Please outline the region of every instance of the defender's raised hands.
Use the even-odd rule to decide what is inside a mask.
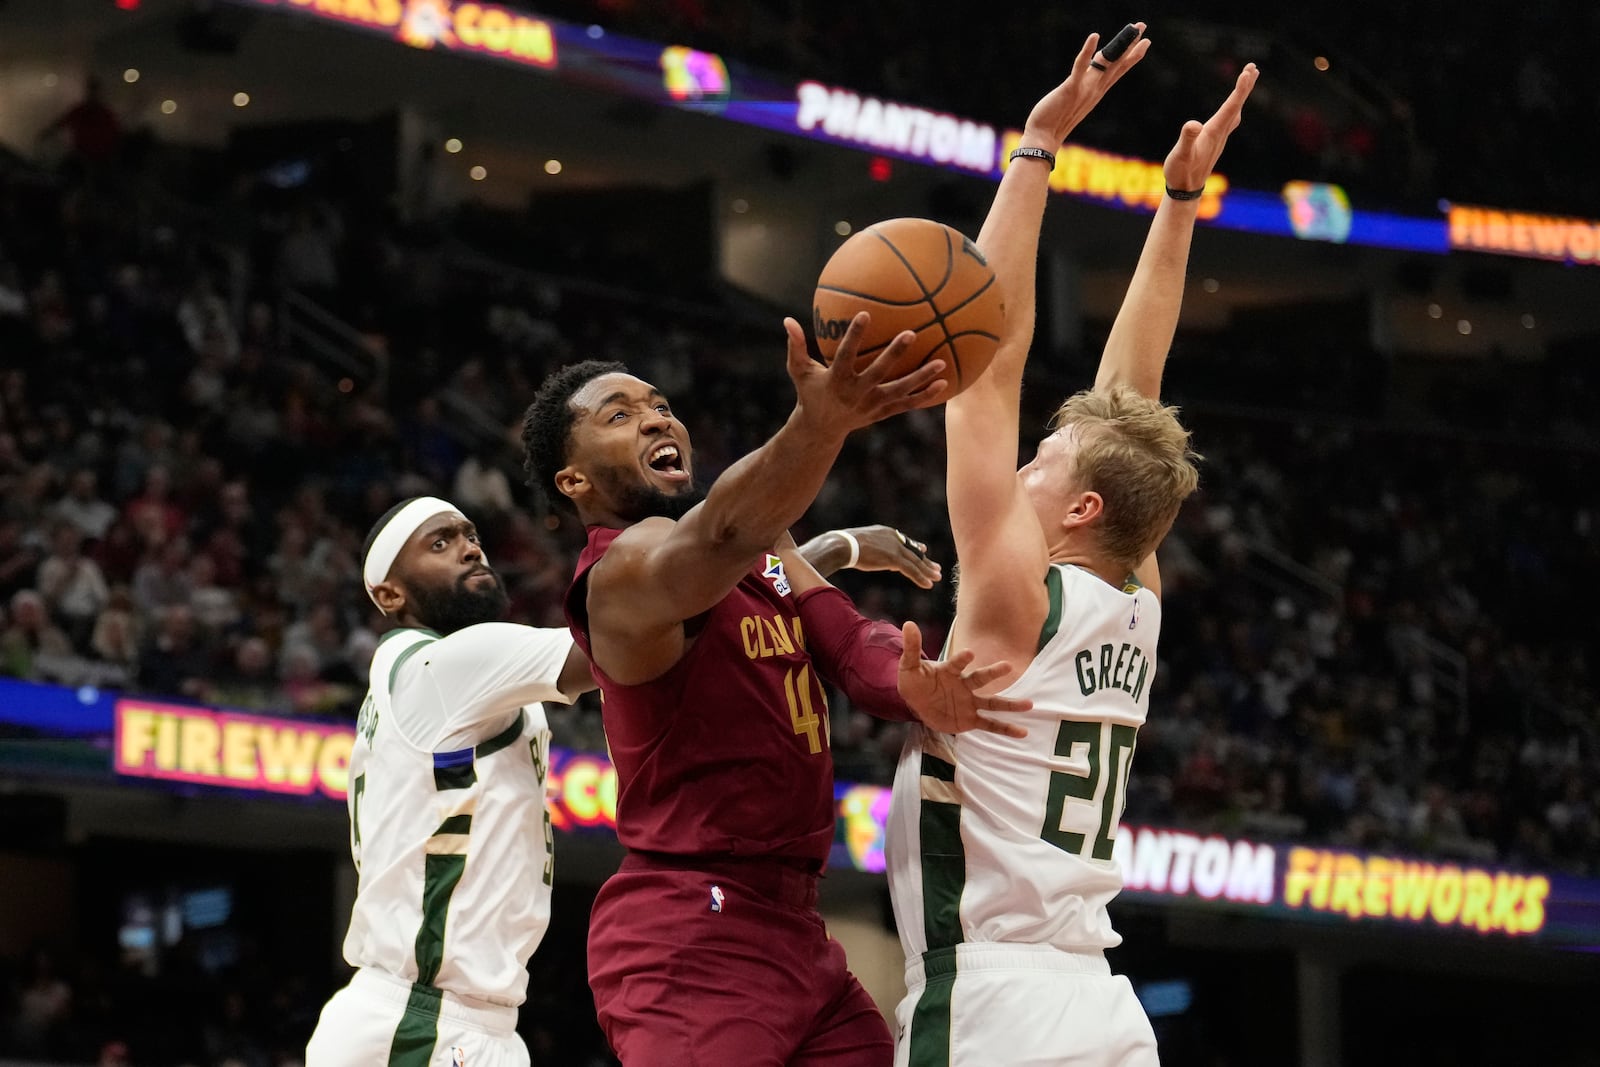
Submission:
[[[1142,60],[1151,44],[1144,36],[1145,23],[1131,23],[1138,39],[1113,59],[1100,51],[1100,34],[1089,34],[1075,59],[1069,76],[1035,105],[1027,120],[1022,143],[1029,146],[1057,148],[1066,140],[1076,126],[1098,103],[1115,83]]]
[[[1255,63],[1248,63],[1238,76],[1234,89],[1218,110],[1206,121],[1189,120],[1181,130],[1179,140],[1166,158],[1163,167],[1165,182],[1169,188],[1186,191],[1201,190],[1224,149],[1230,134],[1240,125],[1244,103],[1255,86],[1259,73]]]
[[[906,704],[927,728],[939,733],[956,733],[978,730],[1020,739],[1028,736],[1025,727],[989,716],[986,712],[1020,712],[1032,709],[1032,700],[995,695],[979,696],[981,690],[1016,673],[1009,663],[1001,662],[977,668],[970,667],[976,655],[970,650],[963,650],[945,660],[932,661],[923,659],[920,629],[911,621],[902,625],[903,650],[898,675],[898,689]]]

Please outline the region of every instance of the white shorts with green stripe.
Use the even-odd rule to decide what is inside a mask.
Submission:
[[[325,1005],[306,1051],[306,1067],[530,1067],[530,1057],[523,1040],[515,1033],[516,1008],[469,1003],[452,994],[420,986],[365,967]]]
[[[1103,954],[1067,953],[1044,945],[970,943],[930,952],[907,965],[907,994],[897,1008],[896,1067],[1151,1067],[1159,1063],[1154,1032],[1126,976],[1112,975]]]

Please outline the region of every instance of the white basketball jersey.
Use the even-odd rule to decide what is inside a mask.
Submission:
[[[1146,719],[1160,623],[1160,601],[1144,588],[1117,589],[1078,567],[1056,564],[1047,573],[1050,609],[1035,659],[1004,695],[1033,700],[1032,710],[1005,718],[1027,727],[1025,740],[975,730],[954,736],[914,729],[897,769],[887,836],[887,866],[896,921],[908,959],[965,942],[1023,942],[1082,952],[1118,945],[1105,907],[1123,885],[1113,850],[1138,728]]]
[[[489,623],[442,638],[428,630],[395,630],[378,645],[370,668],[370,688],[358,719],[348,794],[352,849],[360,879],[343,955],[352,966],[374,968],[411,982],[503,1005],[518,1006],[526,996],[526,963],[548,926],[553,869],[553,835],[544,800],[550,733],[541,703],[515,704],[528,698],[562,699],[556,684],[571,642],[565,632]],[[460,722],[454,711],[466,704],[478,709],[478,743],[439,752],[415,739],[448,736]],[[402,664],[414,656],[428,673],[403,690],[403,698],[423,706],[423,719],[410,707],[397,719],[392,691]],[[438,720],[437,732],[419,732],[415,724]]]

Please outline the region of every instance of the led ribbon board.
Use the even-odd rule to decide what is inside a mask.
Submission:
[[[1282,920],[1415,930],[1600,952],[1600,879],[1447,860],[1366,853],[1294,842],[1274,842],[1124,824],[1114,845],[1128,900]],[[140,782],[181,792],[214,790],[311,803],[344,802],[354,729],[351,724],[237,712],[0,678],[0,771],[40,778]],[[614,834],[618,776],[606,754],[552,747],[547,786],[552,825],[564,832]],[[835,838],[829,865],[875,874],[885,870],[884,844],[892,793],[882,786],[837,781]]]
[[[811,80],[793,85],[714,54],[674,45],[668,46],[487,3],[452,0],[230,0],[236,4],[284,12],[379,35],[411,47],[469,54],[548,71],[577,83],[770,130],[998,181],[1020,132]],[[1449,205],[1447,217],[1415,217],[1355,208],[1342,188],[1324,183],[1288,181],[1278,193],[1232,187],[1223,174],[1212,174],[1200,203],[1200,219],[1217,227],[1272,236],[1440,254],[1463,250],[1588,265],[1600,261],[1600,222]],[[1061,149],[1050,187],[1062,195],[1125,210],[1153,210],[1162,194],[1161,163],[1106,153],[1074,144]]]

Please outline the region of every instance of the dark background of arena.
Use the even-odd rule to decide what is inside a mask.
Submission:
[[[369,521],[403,495],[442,491],[479,520],[521,620],[554,625],[580,531],[521,484],[514,427],[543,373],[578,357],[624,358],[666,390],[693,432],[704,480],[772,432],[789,404],[776,322],[805,311],[803,286],[850,223],[921,213],[975,232],[993,187],[897,162],[887,183],[869,178],[866,156],[608,98],[527,72],[392,45],[220,4],[0,1],[0,673],[291,715],[351,716],[382,621],[360,594],[356,556]],[[1202,486],[1168,543],[1162,662],[1128,795],[1127,821],[1600,877],[1600,765],[1593,628],[1585,607],[1597,578],[1597,289],[1588,269],[1463,254],[1438,259],[1201,231],[1167,383],[1206,456]],[[1359,206],[1430,215],[1442,199],[1595,218],[1600,201],[1576,146],[1600,116],[1592,56],[1600,9],[1565,3],[1229,5],[1225,19],[1179,6],[932,4],[608,0],[534,5],[539,13],[720,52],[795,82],[806,77],[1013,127],[1067,64],[1084,32],[1147,19],[1156,50],[1079,132],[1085,145],[1159,160],[1183,119],[1209,111],[1245,58],[1265,73],[1221,168],[1241,188],[1276,189],[1288,178],[1340,182]],[[343,815],[205,794],[123,793],[0,779],[0,1055],[31,1063],[290,1065],[336,984]],[[1187,981],[1191,1007],[1159,1022],[1167,1063],[1219,1065],[1331,1062],[1305,1046],[1332,1024],[1341,1063],[1590,1063],[1591,961],[1430,938],[1296,931],[1122,904],[1115,965],[1142,982]],[[1030,427],[1089,377],[1139,246],[1145,219],[1058,200],[1047,226],[1040,336],[1026,398]],[[854,439],[801,532],[880,521],[914,532],[948,566],[939,415],[902,418]],[[535,960],[523,1027],[537,1063],[607,1064],[582,976],[586,906],[613,853],[563,837],[553,925]],[[833,700],[838,777],[887,783],[901,735]],[[936,642],[949,622],[948,592],[852,575],[842,580],[870,615],[917,619]],[[203,908],[228,891],[230,921],[151,955],[119,943],[130,916]],[[596,705],[557,715],[558,744],[602,749]],[[839,905],[887,924],[880,883],[837,877]],[[394,83],[405,106],[378,108],[340,95],[356,83]],[[99,76],[105,105],[37,135],[82,98],[85,75]]]

